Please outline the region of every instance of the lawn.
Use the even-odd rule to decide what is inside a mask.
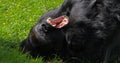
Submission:
[[[37,21],[41,15],[42,15],[49,10],[53,9],[59,6],[60,6],[60,4],[64,1],[62,0],[0,0],[0,63],[45,63],[47,62],[43,61],[42,62],[42,58],[33,59],[27,58],[25,54],[21,54],[20,50],[19,52],[18,49],[21,41],[26,38],[31,28]],[[61,62],[55,62],[58,60],[53,60],[51,61],[46,63],[60,63]]]

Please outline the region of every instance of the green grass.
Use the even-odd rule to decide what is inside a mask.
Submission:
[[[31,28],[37,21],[41,15],[51,9],[53,9],[59,6],[60,6],[60,4],[64,1],[62,0],[0,0],[0,63],[46,63],[42,61],[42,58],[32,59],[28,59],[25,54],[21,54],[19,50],[18,52],[18,47],[21,41],[26,38]],[[56,63],[56,60],[54,60],[49,63]]]

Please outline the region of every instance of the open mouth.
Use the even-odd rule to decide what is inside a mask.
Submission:
[[[68,22],[69,18],[67,16],[63,15],[64,16],[61,16],[57,18],[53,19],[49,17],[47,20],[47,24],[48,23],[52,26],[56,28],[61,28],[68,24],[69,20]]]

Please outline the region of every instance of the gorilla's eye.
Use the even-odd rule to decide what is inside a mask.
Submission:
[[[44,24],[42,24],[42,30],[45,32],[49,31],[48,30],[46,25]]]

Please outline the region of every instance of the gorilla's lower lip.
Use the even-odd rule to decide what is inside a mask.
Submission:
[[[69,20],[67,16],[64,15],[57,18],[53,19],[50,18],[50,16],[47,20],[47,24],[48,23],[52,26],[56,28],[61,28],[68,24],[69,21],[67,20]]]

